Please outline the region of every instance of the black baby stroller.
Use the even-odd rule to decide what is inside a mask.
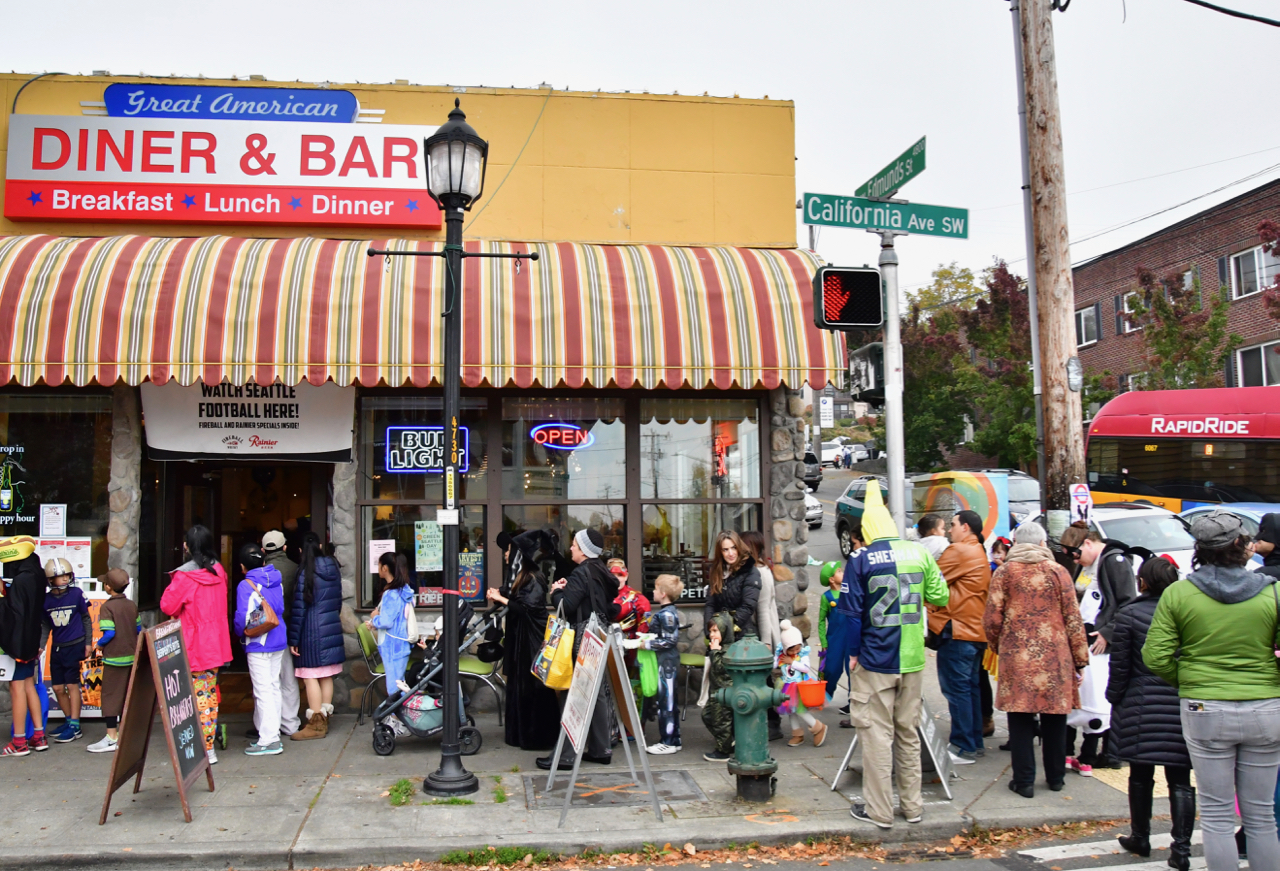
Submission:
[[[428,645],[426,657],[419,663],[412,664],[406,672],[406,681],[410,687],[408,692],[397,690],[378,706],[373,715],[372,743],[376,755],[387,756],[394,752],[399,724],[409,735],[424,738],[443,732],[443,683],[440,677],[444,667],[441,640]],[[461,640],[458,650],[459,656],[481,638],[495,629],[499,631],[507,608],[499,607],[476,616],[472,605],[466,601],[459,603],[458,616]],[[462,755],[474,755],[481,748],[482,736],[471,716],[460,705],[459,741]]]

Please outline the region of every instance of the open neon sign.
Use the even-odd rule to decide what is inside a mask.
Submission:
[[[443,473],[447,458],[443,426],[389,426],[386,430],[385,470],[390,473]],[[461,475],[469,471],[469,429],[464,426],[458,426],[460,461],[458,471]]]
[[[594,434],[577,424],[562,422],[549,422],[532,427],[528,435],[534,442],[546,448],[569,451],[586,448],[593,444],[595,440]]]

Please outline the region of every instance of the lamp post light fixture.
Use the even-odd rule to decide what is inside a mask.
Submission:
[[[437,518],[443,533],[443,637],[442,641],[443,731],[439,769],[425,777],[422,790],[429,795],[448,797],[476,792],[480,786],[476,777],[463,766],[459,739],[460,709],[458,666],[460,628],[458,624],[459,470],[466,458],[461,458],[458,421],[460,401],[461,327],[458,304],[461,291],[462,261],[470,257],[538,260],[538,254],[468,253],[463,250],[463,217],[483,191],[489,145],[467,124],[458,99],[447,123],[424,141],[428,193],[443,212],[447,231],[443,251],[400,251],[368,249],[368,256],[439,256],[445,259],[443,368],[442,373],[444,432],[446,457],[444,473],[445,506]]]

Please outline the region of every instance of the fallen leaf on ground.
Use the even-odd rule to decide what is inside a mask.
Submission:
[[[692,856],[696,855],[697,851],[696,847],[691,843],[686,843],[683,848],[683,852],[688,855]]]

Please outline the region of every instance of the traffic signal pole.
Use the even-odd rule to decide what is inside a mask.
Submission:
[[[885,399],[888,505],[899,534],[905,534],[905,447],[903,413],[904,378],[898,288],[898,258],[894,245],[894,235],[904,235],[891,230],[881,231],[881,251],[878,263],[882,280],[885,299],[884,349]]]

